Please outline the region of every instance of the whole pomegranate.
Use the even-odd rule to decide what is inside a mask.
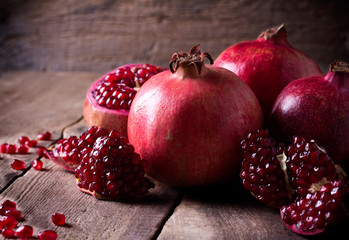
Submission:
[[[141,156],[146,161],[145,170],[149,175],[158,180],[172,186],[186,187],[220,183],[229,180],[238,174],[239,168],[241,162],[239,144],[242,139],[249,131],[258,129],[262,124],[262,115],[259,103],[252,91],[242,80],[233,73],[222,68],[214,66],[206,66],[203,61],[206,56],[213,63],[212,57],[207,53],[201,53],[199,44],[191,49],[190,54],[184,53],[175,53],[170,62],[170,71],[165,71],[149,79],[138,92],[130,108],[128,124],[128,136],[130,141]]]
[[[326,76],[316,76],[303,78],[292,82],[284,88],[278,97],[271,113],[270,127],[273,134],[278,138],[284,141],[294,135],[300,135],[306,138],[313,139],[326,149],[335,162],[347,170],[349,169],[349,68],[348,64],[341,62],[336,62],[330,65],[330,69]]]
[[[106,74],[94,82],[89,89],[86,96],[83,111],[83,115],[87,125],[89,126],[95,126],[104,128],[108,130],[116,130],[123,136],[127,136],[127,120],[129,109],[133,99],[136,94],[138,89],[152,76],[164,70],[164,68],[147,64],[134,64],[132,65],[124,65]]]
[[[313,60],[300,51],[291,46],[287,39],[287,33],[284,24],[277,28],[268,29],[259,36],[256,40],[244,41],[231,46],[222,52],[215,61],[215,65],[225,68],[235,73],[251,87],[260,102],[266,120],[270,112],[275,100],[282,89],[291,81],[299,78],[311,75],[322,75],[320,68]]]

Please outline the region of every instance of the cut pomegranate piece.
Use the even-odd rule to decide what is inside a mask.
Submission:
[[[60,213],[53,213],[51,217],[53,223],[58,226],[61,226],[65,224],[65,215]]]
[[[44,231],[40,231],[38,234],[38,238],[41,240],[56,240],[58,236],[57,237],[57,233],[53,230],[42,230]]]
[[[33,236],[33,227],[28,225],[23,225],[19,227],[18,227],[15,232],[15,236],[18,237],[29,238]]]
[[[127,119],[130,106],[139,88],[151,77],[165,70],[165,68],[160,67],[147,64],[134,64],[132,65],[125,65],[118,68],[101,77],[93,83],[88,91],[85,101],[83,112],[84,118],[88,126],[96,126],[104,128],[110,131],[114,129],[118,131],[123,136],[127,136]]]
[[[244,158],[240,175],[243,180],[244,187],[248,190],[260,201],[268,205],[276,207],[281,207],[281,216],[286,225],[292,230],[298,233],[306,235],[313,235],[324,231],[328,223],[332,222],[336,213],[340,206],[343,192],[347,193],[347,188],[337,172],[338,167],[335,167],[333,160],[329,157],[324,149],[317,145],[315,141],[308,142],[304,138],[296,136],[287,148],[282,148],[270,137],[266,129],[262,129],[248,135],[246,139],[241,142],[241,146],[244,154]],[[283,207],[289,201],[289,205]],[[276,182],[280,183],[275,185]]]
[[[14,159],[12,163],[11,162],[11,167],[15,170],[24,170],[26,167],[26,165],[24,161],[18,159]]]
[[[135,153],[133,146],[127,143],[114,129],[108,136],[99,137],[96,141],[91,152],[83,156],[80,166],[74,171],[78,186],[82,191],[93,195],[97,198],[104,199],[125,199],[139,197],[145,194],[148,190],[155,186],[148,179],[144,177],[145,173],[143,163],[138,153]]]
[[[293,231],[305,235],[312,235],[320,233],[324,231],[329,222],[333,222],[342,201],[343,186],[344,184],[342,180],[336,180],[336,181],[324,183],[321,187],[314,187],[313,193],[309,193],[303,198],[301,198],[297,201],[287,206],[282,207],[280,211],[282,219],[287,227]]]
[[[108,131],[102,128],[92,126],[86,131],[82,133],[79,137],[74,136],[70,136],[69,138],[58,141],[55,147],[52,151],[45,151],[46,155],[50,159],[57,164],[70,171],[73,172],[80,163],[83,156],[89,153],[92,149],[93,145],[98,137],[104,136],[108,135]]]

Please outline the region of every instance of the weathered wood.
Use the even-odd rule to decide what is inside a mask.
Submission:
[[[237,240],[260,239],[277,240],[281,239],[286,240],[290,239],[294,240],[301,239],[340,239],[347,235],[347,228],[349,225],[349,212],[344,213],[345,217],[341,220],[333,228],[329,227],[324,234],[313,237],[298,235],[287,228],[283,223],[280,216],[279,210],[268,207],[256,201],[241,185],[239,178],[235,185],[218,188],[207,188],[187,192],[181,202],[165,225],[158,239],[164,240],[171,239],[191,239],[214,240],[232,239]]]
[[[43,229],[53,229],[58,232],[59,239],[150,239],[157,234],[158,229],[168,216],[178,200],[179,195],[178,191],[171,189],[156,182],[156,187],[149,192],[145,197],[131,202],[104,201],[96,199],[90,195],[80,192],[76,184],[73,174],[61,168],[50,161],[44,159],[45,170],[41,172],[31,169],[22,177],[18,179],[0,195],[0,200],[9,199],[16,201],[24,217],[24,221],[19,224],[28,224],[34,227],[34,234]],[[66,215],[66,225],[62,227],[57,227],[51,222],[50,217],[53,212],[59,212]],[[86,127],[82,121],[77,124],[70,127],[65,131],[64,136],[79,135]]]
[[[274,0],[269,1],[259,0],[255,1],[247,0],[234,1],[220,0],[178,0],[174,1],[170,0],[88,0],[77,3],[72,0],[47,1],[43,0],[29,1],[14,0],[0,2],[0,70],[15,69],[86,71],[106,72],[115,67],[124,64],[138,62],[146,62],[166,66],[173,52],[189,50],[194,44],[201,43],[203,50],[211,53],[214,58],[225,48],[239,41],[254,39],[267,28],[285,23],[291,43],[318,61],[326,73],[330,62],[337,59],[349,62],[349,48],[348,44],[349,22],[347,15],[348,0],[321,1],[303,0],[282,1]]]
[[[52,72],[8,72],[0,76],[0,144],[5,143],[18,144],[17,140],[20,136],[25,135],[32,139],[36,137],[38,133],[49,131],[53,132],[53,139],[58,139],[61,135],[62,129],[66,126],[75,122],[81,118],[84,97],[89,86],[98,76],[98,74],[92,73],[74,73],[62,72],[58,73]],[[20,171],[16,171],[10,168],[11,161],[15,158],[22,159],[29,165],[34,158],[38,157],[35,153],[36,149],[32,147],[31,154],[20,155],[18,154],[12,155],[0,154],[0,190],[16,177],[23,173]],[[51,141],[39,142],[40,145],[49,145]]]

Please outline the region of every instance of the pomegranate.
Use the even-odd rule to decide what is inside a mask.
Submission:
[[[233,45],[229,47],[220,54],[215,61],[215,65],[225,68],[235,73],[251,87],[259,100],[266,120],[279,93],[289,82],[299,78],[311,75],[322,75],[320,68],[312,59],[300,51],[292,47],[288,41],[286,29],[283,24],[277,28],[268,29],[260,35],[256,40],[244,41]]]
[[[299,79],[291,83],[285,87],[278,97],[273,107],[270,123],[270,129],[274,136],[281,141],[285,141],[294,135],[299,135],[309,139],[313,139],[326,149],[333,160],[347,171],[349,170],[349,65],[342,62],[335,62],[330,65],[330,69],[326,76],[316,76]]]
[[[171,186],[187,187],[221,183],[232,179],[237,172],[241,161],[239,157],[240,152],[239,143],[248,132],[258,129],[262,124],[262,115],[259,103],[252,91],[244,82],[233,73],[222,68],[214,66],[206,66],[203,61],[206,56],[212,64],[213,60],[209,54],[200,52],[200,45],[191,48],[190,54],[184,53],[175,53],[170,62],[170,71],[165,71],[149,79],[138,92],[131,106],[128,123],[128,136],[130,141],[146,162],[146,172],[152,177]]]
[[[150,77],[164,70],[164,68],[147,64],[135,64],[131,65],[124,65],[106,74],[94,82],[88,90],[85,100],[83,112],[84,118],[88,126],[95,126],[104,128],[108,130],[116,130],[123,136],[127,136],[127,119],[130,106],[137,91]]]
[[[81,191],[91,194],[97,198],[102,199],[117,199],[119,200],[137,198],[142,196],[151,188],[155,186],[145,177],[144,164],[138,153],[134,152],[134,147],[123,138],[113,129],[108,135],[97,138],[97,139],[91,151],[83,156],[80,164],[75,171],[75,176],[78,186]]]
[[[248,190],[260,201],[270,206],[277,207],[282,207],[280,211],[282,219],[288,228],[300,234],[309,235],[314,235],[323,232],[328,224],[334,222],[343,201],[342,197],[347,193],[347,187],[340,177],[345,175],[338,166],[336,167],[333,161],[322,147],[318,146],[315,141],[307,141],[302,137],[294,136],[291,144],[287,147],[282,144],[277,143],[274,139],[269,136],[269,132],[265,129],[261,129],[249,134],[241,143],[244,158],[240,175],[243,181],[243,186]]]

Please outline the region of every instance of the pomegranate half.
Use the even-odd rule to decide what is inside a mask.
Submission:
[[[222,52],[217,58],[214,65],[225,68],[235,73],[251,87],[260,102],[266,120],[270,112],[275,100],[282,89],[290,82],[299,78],[311,75],[322,75],[320,68],[313,60],[302,52],[292,47],[288,41],[286,29],[283,24],[277,28],[268,29],[259,36],[256,40],[244,41],[231,46]]]
[[[147,64],[133,64],[131,65],[124,65],[106,74],[94,82],[90,87],[87,93],[84,104],[83,114],[86,124],[90,127],[95,126],[107,129],[109,131],[115,129],[123,136],[127,137],[127,119],[131,103],[138,89],[152,76],[166,69],[164,68]]]
[[[309,139],[313,139],[327,150],[328,154],[332,157],[336,164],[341,165],[348,173],[349,167],[349,65],[342,62],[336,62],[330,65],[330,69],[326,76],[316,76],[299,79],[286,86],[281,92],[276,101],[271,114],[270,129],[275,137],[283,141],[295,135],[299,135]]]
[[[213,63],[212,57],[207,53],[201,53],[199,45],[193,47],[189,54],[185,53],[175,53],[170,62],[170,70],[158,74],[147,81],[138,92],[131,106],[128,121],[128,135],[130,143],[134,145],[135,149],[145,161],[145,171],[152,177],[169,185],[179,187],[187,187],[221,183],[229,180],[238,175],[241,162],[239,143],[249,131],[258,129],[262,124],[262,112],[257,99],[251,89],[235,74],[222,68],[214,66],[208,66],[203,63],[206,56]]]

